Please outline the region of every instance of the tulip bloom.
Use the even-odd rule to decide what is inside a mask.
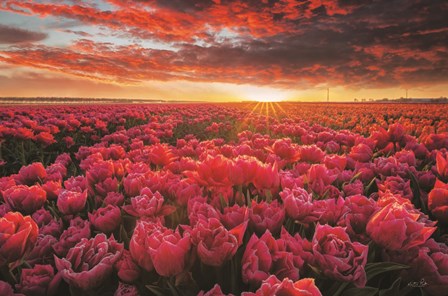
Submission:
[[[36,162],[26,166],[24,166],[19,170],[18,175],[18,179],[20,180],[21,184],[28,185],[33,185],[37,182],[39,181],[43,181],[47,175],[45,168],[42,163],[38,162]]]
[[[358,287],[364,287],[367,281],[366,274],[364,269],[367,262],[368,246],[362,244],[357,242],[352,243],[344,228],[318,224],[315,231],[312,242],[313,253],[315,257],[315,262],[320,268],[326,276],[339,280],[353,282]]]
[[[191,241],[189,235],[181,236],[178,230],[174,231],[170,229],[163,228],[155,230],[147,240],[148,249],[155,271],[162,276],[168,277],[177,275],[184,271],[189,259],[191,245]]]
[[[275,234],[279,233],[285,217],[285,210],[283,205],[279,204],[277,199],[270,203],[264,201],[257,203],[252,199],[252,204],[249,210],[249,225],[257,234],[261,235],[267,230]]]
[[[111,205],[106,205],[108,206],[100,208],[92,213],[88,213],[89,220],[94,227],[98,230],[105,233],[110,233],[114,231],[121,223],[121,212],[119,207]]]
[[[37,240],[38,234],[38,226],[32,219],[30,216],[24,216],[17,212],[7,212],[4,217],[0,218],[0,267],[8,263],[13,262],[23,257],[25,253],[32,249]]]
[[[184,173],[191,179],[197,181],[199,185],[206,186],[216,186],[218,187],[223,186],[227,186],[231,185],[229,178],[229,174],[232,164],[231,160],[222,156],[223,155],[219,155],[215,157],[208,156],[203,162],[198,164],[197,171],[189,171]]]
[[[137,280],[140,276],[141,270],[132,258],[131,254],[130,253],[127,249],[124,249],[122,255],[119,260],[115,263],[115,268],[118,272],[118,276],[122,281],[127,283],[131,283]]]
[[[282,282],[276,276],[272,275],[262,282],[261,286],[255,293],[247,292],[242,293],[243,296],[254,296],[277,295],[286,295],[317,296],[322,296],[321,292],[315,284],[314,279],[310,278],[305,278],[294,282],[286,277]]]
[[[428,196],[428,208],[437,219],[441,222],[448,224],[448,184],[445,184],[439,180],[437,180],[433,190],[432,189]]]
[[[33,213],[42,207],[47,199],[46,195],[46,191],[42,189],[39,185],[30,186],[30,187],[23,185],[17,185],[10,188],[2,192],[4,199],[13,210],[19,211],[25,214],[31,214]]]
[[[53,268],[51,265],[41,265],[37,264],[32,268],[26,268],[22,270],[20,282],[16,287],[20,292],[26,295],[35,295],[39,296],[51,295],[55,295],[61,279],[60,276],[55,276]]]
[[[273,265],[273,260],[272,255],[277,249],[277,245],[275,240],[270,232],[266,231],[259,239],[255,234],[253,234],[246,246],[246,248],[242,258],[242,278],[244,283],[248,283],[254,285],[260,285],[262,281],[269,277],[271,268]]]
[[[372,150],[368,145],[360,143],[356,146],[352,147],[351,151],[349,155],[352,158],[357,161],[362,162],[366,162],[370,161],[373,155],[373,151]]]
[[[76,245],[70,249],[66,257],[61,259],[55,256],[55,264],[63,279],[70,285],[84,291],[90,290],[100,286],[111,276],[115,262],[117,262],[121,256],[123,251],[123,245],[116,242],[113,237],[108,239],[105,234],[99,234],[91,239],[83,239]]]
[[[65,215],[76,214],[84,209],[87,199],[87,191],[85,190],[82,192],[78,192],[66,190],[61,190],[58,196],[57,202],[57,206],[60,212]]]
[[[389,250],[399,250],[404,251],[416,246],[423,245],[436,229],[436,227],[429,227],[419,220],[421,215],[415,211],[411,211],[407,205],[408,204],[400,204],[393,202],[386,205],[375,213],[370,219],[367,225],[366,230],[367,233],[376,243]]]
[[[193,244],[197,247],[197,253],[202,262],[205,264],[213,266],[221,266],[226,261],[230,259],[234,256],[242,242],[243,237],[247,226],[247,221],[229,231],[222,225],[218,219],[212,218],[206,220],[201,219],[197,222],[195,227],[189,230]]]
[[[163,227],[161,224],[148,221],[139,220],[135,228],[129,244],[129,250],[132,258],[139,266],[147,271],[152,271],[154,267],[151,257],[149,253],[149,246],[148,239],[154,232]]]

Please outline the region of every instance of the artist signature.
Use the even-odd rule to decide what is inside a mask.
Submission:
[[[409,287],[418,288],[420,288],[425,287],[429,285],[425,280],[425,279],[422,278],[420,281],[410,282],[408,284]]]

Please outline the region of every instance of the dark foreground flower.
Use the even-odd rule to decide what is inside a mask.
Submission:
[[[118,261],[123,251],[123,245],[116,242],[113,237],[108,239],[105,234],[99,234],[91,239],[83,239],[74,247],[70,249],[66,257],[61,259],[55,256],[55,263],[57,268],[62,275],[62,278],[71,286],[85,291],[99,287],[109,278],[113,271],[113,267],[116,261]]]
[[[320,268],[326,276],[339,280],[352,282],[358,287],[364,287],[367,280],[365,270],[365,266],[367,262],[368,246],[362,244],[357,242],[352,243],[347,233],[344,228],[318,224],[312,241],[312,245],[315,262]]]
[[[53,268],[51,265],[41,265],[37,264],[32,268],[24,269],[22,270],[20,283],[16,286],[17,290],[26,295],[34,296],[35,295],[39,296],[40,295],[55,295],[61,279],[60,275],[58,274],[55,276]]]

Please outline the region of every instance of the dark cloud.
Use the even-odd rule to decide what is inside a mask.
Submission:
[[[91,37],[93,36],[89,33],[82,31],[77,31],[68,29],[64,29],[63,31],[62,29],[62,32],[74,34],[85,38],[87,37]]]
[[[0,24],[0,44],[15,44],[22,43],[35,42],[44,40],[47,36],[47,34],[39,32],[35,32],[26,30],[19,28],[7,26]]]

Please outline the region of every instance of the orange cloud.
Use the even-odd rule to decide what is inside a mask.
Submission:
[[[448,60],[446,16],[448,5],[436,0],[418,2],[405,0],[389,1],[365,1],[362,5],[348,0],[172,0],[144,0],[63,1],[59,2],[4,0],[0,2],[0,10],[43,18],[56,17],[99,29],[103,37],[109,35],[126,40],[128,44],[135,40],[161,43],[170,49],[163,50],[145,47],[143,42],[132,45],[112,41],[108,43],[98,40],[94,32],[87,29],[65,28],[57,32],[83,37],[65,47],[50,45],[44,39],[50,32],[39,33],[17,28],[29,42],[1,48],[0,61],[13,65],[46,70],[108,83],[136,85],[148,81],[172,81],[215,82],[273,86],[285,89],[299,89],[323,85],[356,88],[383,88],[410,84],[423,85],[447,83]],[[396,10],[403,12],[397,16]]]
[[[146,49],[136,45],[124,46],[117,46],[107,43],[97,43],[85,39],[81,39],[68,48],[58,48],[41,45],[36,45],[8,51],[0,51],[0,61],[17,65],[49,70],[91,79],[128,84],[133,84],[150,80],[179,80],[209,82],[223,82],[239,84],[274,85],[285,87],[298,82],[297,78],[300,74],[302,82],[318,83],[331,69],[323,66],[296,69],[292,67],[280,67],[274,63],[270,64],[265,62],[263,52],[252,55],[239,48],[221,47],[204,48],[196,46],[184,45],[177,51]]]

